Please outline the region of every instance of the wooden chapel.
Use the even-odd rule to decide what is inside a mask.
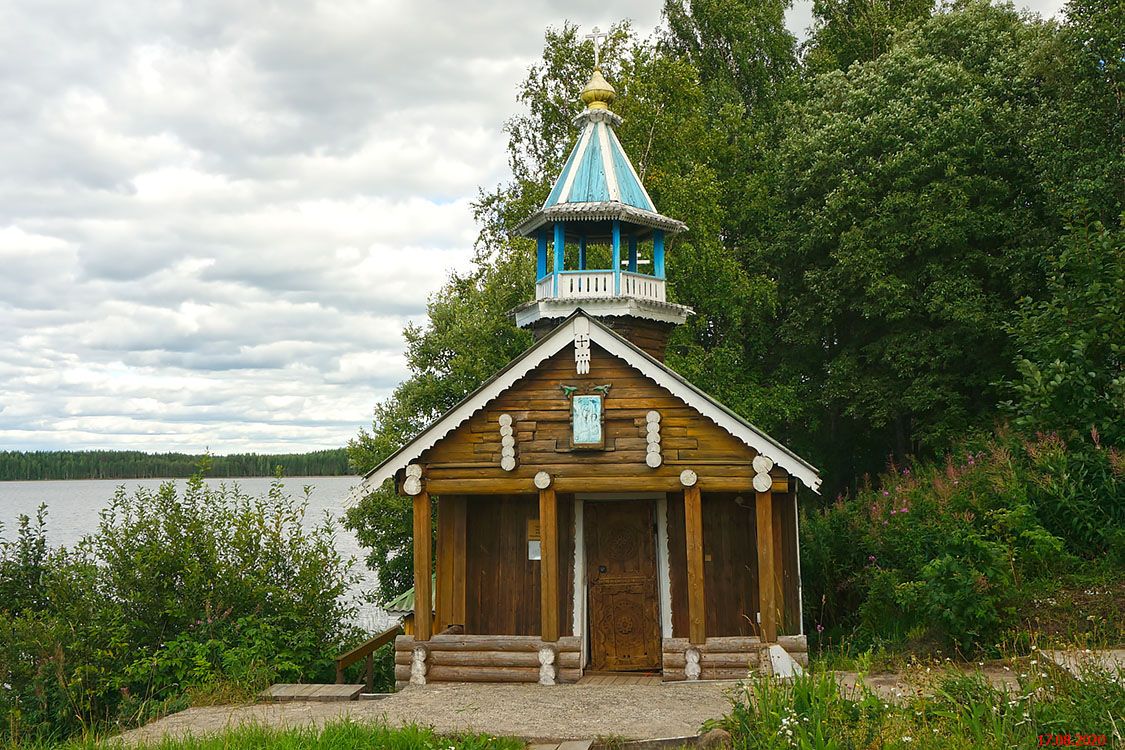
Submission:
[[[613,131],[621,119],[609,109],[616,93],[597,69],[582,93],[581,133],[545,204],[518,228],[539,245],[535,299],[513,311],[517,324],[533,331],[537,343],[364,477],[361,494],[392,480],[399,492],[414,498],[414,634],[396,639],[397,685],[450,681],[573,682],[590,673],[649,673],[667,680],[727,679],[770,669],[771,657],[804,657],[796,495],[799,485],[818,491],[817,469],[669,369],[663,362],[668,335],[693,312],[666,299],[665,254],[667,238],[687,227],[659,213]]]

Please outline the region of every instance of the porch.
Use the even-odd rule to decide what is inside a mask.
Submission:
[[[580,682],[587,672],[655,675],[662,681],[731,680],[771,671],[769,648],[780,644],[799,663],[807,661],[800,616],[795,495],[785,479],[778,479],[776,490],[743,494],[686,487],[679,492],[556,492],[549,486],[533,494],[444,494],[435,500],[423,492],[415,497],[415,547],[418,557],[416,603],[433,600],[434,610],[418,606],[414,616],[414,634],[396,639],[396,680],[398,688],[437,682],[514,682],[552,684]],[[436,566],[429,559],[432,504],[437,503]],[[436,568],[432,593],[424,571]]]

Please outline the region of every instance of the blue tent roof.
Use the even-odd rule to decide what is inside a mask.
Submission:
[[[655,207],[614,132],[609,117],[587,118],[581,135],[570,155],[551,193],[542,208],[546,209],[560,204],[601,203],[614,202],[655,213]]]
[[[582,127],[582,131],[544,205],[519,225],[516,232],[529,237],[551,222],[603,222],[621,220],[640,227],[674,233],[687,229],[683,222],[658,214],[654,204],[616,135],[614,128],[622,119],[607,108],[614,98],[614,90],[596,70],[581,97],[589,106],[575,119]]]

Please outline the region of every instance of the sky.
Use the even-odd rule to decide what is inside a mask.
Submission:
[[[502,123],[517,112],[516,87],[541,52],[544,29],[572,20],[585,31],[627,17],[645,34],[659,23],[660,0],[496,2],[412,0],[97,0],[6,0],[0,4],[0,450],[128,449],[149,451],[292,452],[339,447],[370,421],[372,407],[406,376],[401,330],[409,322],[425,322],[425,303],[454,269],[467,269],[476,233],[470,205],[480,187],[490,188],[508,177]],[[803,37],[812,3],[799,2],[786,17],[791,30]],[[1052,16],[1062,0],[1030,0],[1021,6]]]

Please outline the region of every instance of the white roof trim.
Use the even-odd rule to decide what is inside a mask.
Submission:
[[[582,161],[585,157],[585,152],[588,147],[592,132],[595,126],[592,122],[582,133],[575,151],[575,158],[570,164],[570,168],[567,173],[565,182],[556,203],[564,203],[569,202],[571,192],[575,178]]]
[[[606,178],[608,194],[611,201],[616,201],[620,202],[621,198],[617,175],[607,133],[611,130],[603,123],[598,129],[598,133],[603,170]]]
[[[590,321],[590,338],[611,354],[620,358],[739,440],[769,458],[814,491],[818,492],[821,481],[816,469],[787,448],[734,414],[650,356],[581,311],[574,314]],[[544,361],[572,343],[574,338],[574,320],[570,319],[542,340],[486,384],[424,430],[413,440],[368,473],[353,490],[347,502],[350,506],[381,485],[517,382]]]

